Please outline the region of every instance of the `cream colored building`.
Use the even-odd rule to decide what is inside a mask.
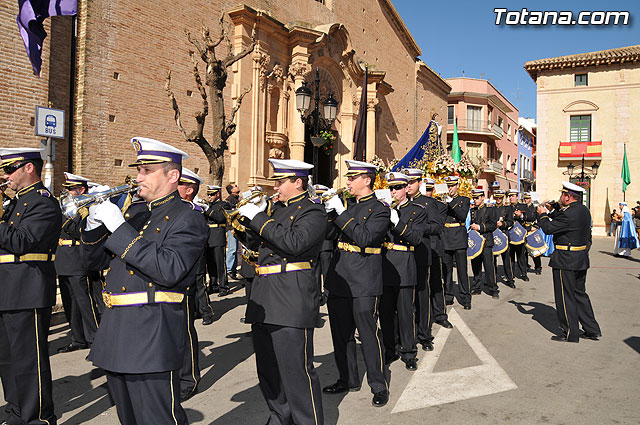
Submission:
[[[525,62],[524,66],[537,85],[537,144],[536,148],[537,190],[542,199],[557,199],[561,181],[569,179],[568,164],[574,164],[572,182],[580,182],[584,154],[585,174],[588,174],[594,163],[599,165],[597,176],[590,179],[585,176],[585,185],[589,184],[585,201],[592,213],[595,234],[606,234],[605,226],[609,223],[609,215],[623,198],[621,173],[625,143],[632,181],[626,192],[626,200],[631,208],[640,198],[640,144],[637,140],[640,136],[640,45]]]

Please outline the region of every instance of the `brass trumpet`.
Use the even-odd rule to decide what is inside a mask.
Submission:
[[[400,201],[398,199],[394,198],[392,198],[392,201],[390,205],[389,206],[390,209],[395,209],[400,203]]]
[[[234,219],[235,221],[239,213],[239,209],[250,202],[259,203],[265,198],[266,196],[266,202],[276,197],[279,193],[276,193],[268,197],[267,196],[266,192],[258,190],[253,192],[247,197],[240,200],[233,209],[229,210],[222,209],[224,215],[229,225],[233,225]],[[254,201],[260,198],[259,202]]]
[[[83,207],[87,207],[91,205],[101,203],[115,196],[132,192],[137,192],[139,188],[136,181],[128,178],[126,184],[119,186],[100,192],[90,194],[86,194],[74,196],[70,194],[68,190],[63,190],[60,197],[60,205],[63,215],[71,219],[77,215],[79,209]]]
[[[335,196],[341,196],[346,192],[348,191],[348,187],[344,187],[337,190],[337,191],[326,194],[321,195],[320,198],[321,202],[324,203],[328,201],[334,197]]]

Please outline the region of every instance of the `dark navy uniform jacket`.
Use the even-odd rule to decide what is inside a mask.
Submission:
[[[453,250],[466,249],[468,246],[468,237],[465,225],[466,218],[469,212],[470,206],[470,199],[464,196],[456,195],[447,205],[447,210],[444,228],[442,236],[443,244],[445,250]]]
[[[277,270],[269,274],[255,274],[246,313],[246,323],[261,323],[300,328],[313,328],[317,322],[319,311],[319,289],[313,267],[318,258],[321,244],[324,239],[327,225],[327,218],[324,208],[317,199],[310,199],[307,191],[290,199],[281,206],[274,208],[271,217],[265,212],[258,213],[251,221],[242,216],[240,223],[253,231],[260,239],[257,267],[271,266],[275,265]],[[312,267],[306,270],[284,271],[287,264],[308,262]]]
[[[183,295],[195,281],[196,268],[206,242],[207,226],[202,213],[194,210],[190,204],[181,200],[178,191],[148,203],[144,210],[139,203],[133,204],[125,213],[125,222],[111,236],[104,226],[83,233],[83,247],[97,269],[107,268],[105,283],[105,292],[113,295],[124,294],[147,294],[147,299],[153,301],[159,291]],[[92,362],[103,369],[120,373],[153,373],[179,369],[182,365],[186,327],[185,322],[186,318],[182,303],[152,302],[147,304],[120,306],[105,309],[89,357]]]
[[[528,204],[523,204],[525,209],[525,217],[524,221],[525,221],[524,225],[526,230],[530,231],[533,226],[537,226],[537,222],[538,216],[536,208],[533,204],[526,205]]]
[[[66,219],[62,227],[55,258],[55,267],[57,275],[68,276],[83,276],[87,274],[87,264],[83,257],[83,251],[81,241],[81,227],[83,223],[83,217],[79,212],[73,219]]]
[[[496,211],[497,221],[502,221],[502,226],[497,228],[500,230],[508,237],[509,235],[509,229],[514,225],[514,219],[513,206],[509,205],[503,205],[505,204],[498,206],[493,207],[497,210]]]
[[[442,255],[442,243],[441,236],[443,229],[446,216],[447,205],[432,197],[428,197],[418,193],[411,201],[425,207],[426,217],[426,225],[422,244],[416,247],[416,261],[426,261],[427,266],[432,263],[432,256],[431,252],[434,251],[440,256]]]
[[[346,211],[334,218],[333,223],[340,232],[338,244],[345,243],[355,246],[362,251],[358,252],[346,251],[338,247],[333,258],[327,279],[327,288],[332,296],[347,297],[360,297],[377,296],[382,294],[383,286],[381,247],[390,225],[390,208],[372,193],[358,200],[354,197],[347,200]],[[367,248],[378,249],[378,254],[367,253]]]
[[[209,235],[207,243],[207,247],[226,246],[226,229],[225,229],[227,222],[226,218],[222,210],[231,208],[227,202],[219,200],[214,201],[216,202],[211,203],[204,213],[209,229]]]
[[[485,239],[484,248],[493,247],[494,243],[493,238],[493,232],[497,227],[497,209],[493,207],[489,207],[482,205],[479,207],[475,207],[471,209],[471,223],[478,224],[480,228],[479,232]]]
[[[0,292],[0,311],[51,307],[55,304],[56,292],[56,276],[53,258],[58,243],[62,222],[61,210],[57,201],[40,181],[18,191],[7,207],[0,223],[0,273],[3,277]],[[27,255],[22,259],[14,257]]]
[[[415,252],[408,249],[405,251],[397,249],[404,247],[414,247],[422,245],[427,221],[427,214],[425,208],[421,205],[410,201],[398,206],[399,221],[397,225],[391,227],[387,234],[383,258],[383,268],[384,286],[416,286],[417,282],[416,258]],[[426,267],[428,264],[419,264],[418,267]],[[388,244],[394,244],[393,248]]]
[[[569,206],[553,211],[549,214],[541,214],[538,222],[544,233],[552,235],[555,249],[551,256],[549,265],[553,268],[568,270],[585,270],[589,268],[589,250],[591,242],[591,217],[590,210],[579,202],[573,202]]]

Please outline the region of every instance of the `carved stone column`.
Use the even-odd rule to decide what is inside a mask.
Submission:
[[[293,104],[293,117],[290,123],[289,141],[290,149],[290,158],[304,161],[305,134],[305,126]],[[294,92],[301,86],[307,74],[311,72],[311,67],[308,63],[302,62],[295,62],[289,66],[289,71],[294,80]]]
[[[270,61],[268,53],[261,51],[257,45],[253,55],[253,72],[252,81],[253,85],[252,96],[251,141],[251,148],[249,178],[249,184],[256,184],[257,180],[265,177],[264,171],[265,147],[265,112],[266,108],[265,81],[267,73],[267,67]]]
[[[367,103],[367,127],[366,150],[366,161],[371,160],[376,153],[376,109],[378,102],[378,98],[368,98]],[[373,93],[375,97],[375,90]]]

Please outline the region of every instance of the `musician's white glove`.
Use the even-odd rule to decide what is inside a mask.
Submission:
[[[333,196],[332,198],[325,202],[325,208],[327,212],[335,211],[338,215],[342,214],[345,210],[343,203],[340,197],[338,196]]]
[[[91,187],[88,192],[90,194],[101,192],[103,192],[110,189],[110,187],[106,185],[96,185],[98,186]]]
[[[399,222],[399,218],[398,211],[394,209],[391,209],[391,215],[390,219],[393,225],[396,226]]]
[[[121,224],[122,225],[125,221],[122,212],[118,206],[107,200],[96,205],[92,205],[89,209],[89,216],[91,216],[93,210],[95,220],[104,224],[111,233],[115,232]]]
[[[96,209],[94,207],[98,205],[93,205],[89,207],[88,211],[89,213],[86,219],[86,223],[85,228],[86,231],[90,231],[95,229],[102,225],[102,222],[97,220],[95,216]]]
[[[240,215],[246,217],[251,220],[259,213],[265,210],[267,205],[266,201],[264,200],[257,205],[250,202],[245,205],[241,206],[238,211]]]

